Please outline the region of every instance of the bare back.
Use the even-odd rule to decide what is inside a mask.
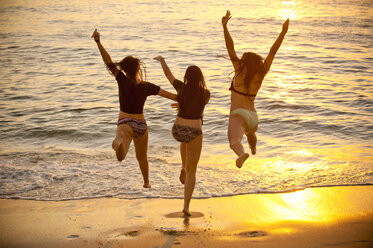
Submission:
[[[250,85],[249,89],[247,89],[244,83],[244,77],[245,73],[235,73],[235,76],[233,80],[233,85],[234,89],[240,92],[252,95],[256,95],[261,87],[262,83],[260,79],[258,74],[255,75],[250,83]],[[254,103],[256,97],[252,96],[246,96],[238,93],[234,91],[231,91],[231,111],[238,108],[242,108],[247,109],[252,111],[256,111]]]

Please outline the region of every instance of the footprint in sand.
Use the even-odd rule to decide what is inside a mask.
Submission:
[[[178,245],[182,244],[181,243],[176,237],[173,241],[173,244]]]
[[[123,234],[126,236],[134,237],[138,235],[138,231],[136,230],[132,231],[130,231],[126,233]]]
[[[127,228],[127,230],[123,228],[124,229],[120,228],[118,229],[112,230],[105,233],[107,235],[108,239],[115,239],[113,240],[122,239],[131,239],[134,237],[138,236],[141,233],[137,230],[133,230],[133,229],[129,231]]]
[[[261,231],[250,231],[246,232],[242,232],[238,234],[237,235],[241,236],[254,238],[255,237],[260,237],[269,235],[265,232]]]
[[[172,213],[165,215],[165,217],[170,218],[199,218],[204,216],[204,214],[200,212],[191,212],[191,216],[185,216],[184,213],[180,212],[174,212],[176,213]]]
[[[176,228],[170,227],[160,227],[162,228],[157,229],[159,228],[155,229],[155,230],[160,232],[164,234],[164,235],[175,236],[195,235],[196,235],[199,233],[195,231],[181,230],[177,230]]]
[[[65,238],[71,239],[75,238],[79,238],[79,235],[70,235]]]

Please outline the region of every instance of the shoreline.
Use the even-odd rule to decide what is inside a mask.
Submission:
[[[192,218],[183,218],[181,212],[183,199],[150,198],[130,199],[106,198],[54,201],[47,201],[12,199],[0,199],[0,247],[98,247],[102,248],[131,247],[259,247],[373,247],[373,185],[358,186],[343,186],[317,187],[283,193],[257,193],[231,196],[214,197],[203,199],[192,199],[191,204]]]
[[[366,187],[373,186],[370,182],[366,184],[351,184],[333,185],[311,186],[306,187],[302,188],[291,189],[282,191],[269,191],[241,193],[226,195],[199,197],[194,197],[191,199],[202,200],[204,199],[234,197],[237,196],[250,195],[281,194],[292,193],[309,189],[327,188],[342,187]],[[183,196],[181,197],[175,197],[155,196],[157,197],[146,196],[130,198],[123,198],[115,196],[99,196],[95,197],[85,197],[81,198],[61,199],[41,199],[16,197],[2,198],[0,200],[23,200],[27,201],[48,202],[57,202],[74,201],[87,200],[108,199],[130,200],[151,199],[160,199],[175,200],[179,199],[183,200]]]

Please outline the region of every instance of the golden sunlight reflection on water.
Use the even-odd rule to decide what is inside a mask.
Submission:
[[[106,70],[96,46],[90,36],[95,27],[101,32],[102,42],[114,61],[118,61],[129,54],[138,57],[147,65],[147,80],[167,90],[174,91],[173,87],[168,83],[160,66],[153,58],[159,54],[165,57],[175,77],[182,79],[188,65],[195,64],[201,67],[212,96],[204,111],[203,148],[198,169],[202,187],[194,194],[200,198],[218,193],[222,195],[252,192],[272,192],[314,186],[372,182],[371,110],[372,102],[372,61],[370,8],[364,1],[292,0],[235,1],[229,2],[208,0],[204,1],[130,0],[123,2],[114,1],[82,0],[52,2],[44,0],[1,2],[0,48],[2,65],[0,69],[0,105],[4,121],[0,121],[1,139],[0,150],[5,153],[13,148],[19,152],[27,148],[37,151],[96,154],[102,152],[111,158],[104,162],[111,166],[116,159],[110,145],[114,136],[118,111],[118,95],[116,81]],[[236,156],[229,146],[227,135],[230,106],[230,93],[228,89],[233,75],[232,63],[219,55],[227,55],[220,19],[228,8],[232,13],[229,28],[239,57],[245,52],[256,52],[265,58],[281,30],[283,21],[290,17],[289,31],[259,92],[255,102],[259,118],[257,154],[250,156],[241,169],[235,167]],[[165,171],[176,178],[181,163],[178,143],[172,137],[171,130],[176,114],[169,101],[156,96],[148,98],[144,111],[149,127],[149,158],[153,175],[159,173],[160,192],[168,192],[171,183],[163,180]],[[132,149],[125,163],[138,165]],[[246,151],[251,152],[245,136],[242,141]],[[95,174],[92,181],[103,180],[100,173]],[[65,165],[75,165],[75,154]],[[16,184],[23,179],[16,178],[12,181]],[[40,173],[39,168],[34,170],[37,177]],[[117,181],[116,173],[111,179]]]
[[[296,3],[292,1],[284,1],[282,2],[283,8],[281,8],[278,14],[278,18],[281,19],[286,19],[288,18],[292,20],[300,19],[302,17],[300,16],[299,16],[296,8],[295,7]]]

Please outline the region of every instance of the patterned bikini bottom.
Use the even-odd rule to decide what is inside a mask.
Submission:
[[[118,119],[117,126],[118,126],[122,124],[125,124],[131,127],[134,133],[134,138],[138,138],[142,137],[145,133],[147,129],[147,127],[146,120],[144,119],[125,118],[124,118],[119,120]]]
[[[175,139],[180,142],[183,142],[188,143],[195,139],[197,137],[202,134],[202,130],[198,128],[191,127],[177,124],[174,124],[172,130],[172,134]]]

